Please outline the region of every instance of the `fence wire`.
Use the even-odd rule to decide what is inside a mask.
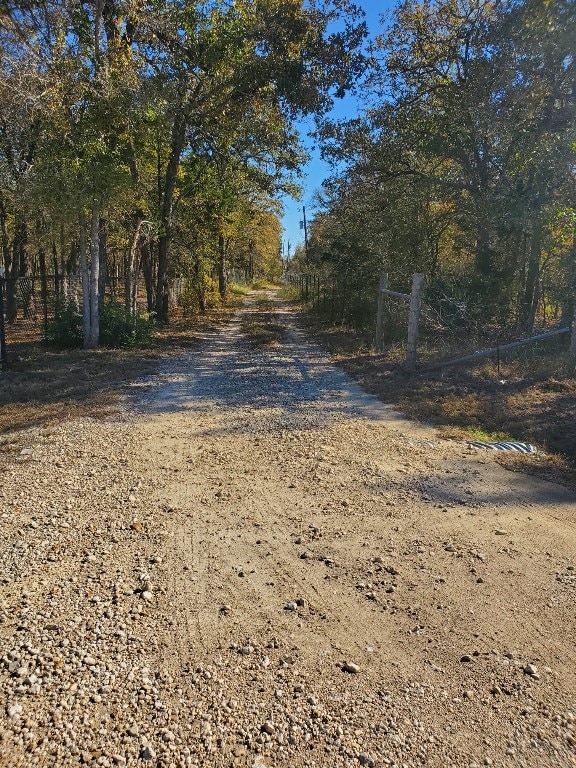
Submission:
[[[81,312],[83,304],[82,284],[80,275],[69,275],[64,282],[61,276],[48,275],[43,278],[38,276],[10,278],[0,277],[0,286],[3,309],[3,315],[0,319],[0,325],[3,324],[4,340],[0,339],[1,352],[5,361],[7,349],[22,343],[39,343],[45,340],[49,324],[54,318],[58,302],[71,301]],[[107,277],[104,303],[124,303],[124,278],[120,276]],[[148,309],[148,305],[145,281],[143,277],[138,281],[136,293],[136,310],[145,313]],[[176,278],[170,282],[170,302],[176,305],[186,286],[187,282],[185,278]]]
[[[512,323],[485,322],[481,312],[473,313],[465,300],[425,291],[420,308],[417,351],[418,368],[423,368],[456,358],[472,355],[486,349],[497,349],[485,362],[499,368],[499,347],[528,336],[532,337],[558,328],[559,318],[549,317],[537,323],[530,331],[523,333]],[[361,288],[327,273],[287,273],[284,277],[285,281],[297,288],[302,301],[320,313],[331,323],[363,331],[363,336],[375,339],[377,294],[377,286],[370,293],[364,284]],[[399,349],[406,344],[408,333],[409,301],[386,294],[383,310],[383,351],[397,355]],[[524,357],[539,353],[538,349],[560,350],[569,343],[569,334],[564,334],[554,339],[546,338],[515,354]]]

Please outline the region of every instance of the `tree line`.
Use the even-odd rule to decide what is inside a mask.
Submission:
[[[280,264],[279,194],[297,194],[297,177],[305,155],[294,121],[302,115],[324,115],[363,70],[361,43],[366,31],[361,12],[348,0],[204,0],[24,0],[3,3],[0,9],[0,248],[7,289],[7,321],[15,318],[15,278],[52,272],[60,295],[65,299],[72,276],[81,275],[84,315],[84,346],[98,345],[100,312],[110,274],[122,274],[126,313],[134,312],[137,277],[144,277],[149,311],[162,323],[169,322],[169,280],[177,274],[191,279],[201,309],[214,278],[221,296],[226,292],[228,271],[232,266],[253,275],[256,264]]]
[[[576,68],[575,55],[576,3],[572,0],[407,0],[400,2],[372,46],[370,64],[361,92],[367,108],[353,120],[323,122],[319,135],[334,170],[317,200],[319,211],[311,223],[308,252],[299,251],[299,262],[328,271],[346,290],[349,306],[342,319],[359,323],[375,298],[379,272],[389,272],[393,288],[405,290],[413,272],[426,272],[428,300],[452,314],[454,323],[473,326],[493,324],[530,332],[538,320],[548,317],[567,325],[574,316],[576,289]]]

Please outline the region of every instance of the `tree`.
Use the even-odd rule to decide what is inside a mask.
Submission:
[[[576,19],[573,0],[559,0],[544,4],[530,0],[502,3],[479,0],[408,0],[397,7],[392,25],[376,42],[373,69],[367,84],[375,105],[361,120],[342,125],[324,125],[328,155],[348,161],[347,180],[341,179],[339,207],[362,205],[380,213],[370,228],[386,232],[379,245],[395,272],[402,261],[433,274],[440,287],[448,274],[456,275],[470,314],[508,324],[512,318],[527,332],[532,328],[539,300],[542,248],[549,235],[561,188],[565,196],[574,160],[575,65],[570,32]]]
[[[3,260],[10,275],[38,268],[46,272],[46,254],[51,254],[56,282],[64,297],[76,300],[75,277],[81,270],[86,347],[98,344],[99,306],[104,297],[104,280],[113,267],[123,266],[126,311],[134,311],[138,274],[145,275],[149,306],[163,323],[168,320],[168,281],[177,270],[202,263],[202,272],[219,266],[221,294],[226,290],[226,261],[237,238],[238,222],[273,221],[272,196],[292,189],[302,154],[291,120],[297,114],[320,113],[349,86],[362,67],[359,45],[365,31],[357,9],[345,0],[303,4],[300,0],[239,0],[233,4],[212,0],[203,3],[120,0],[30,0],[24,3],[5,3],[0,14],[0,226]],[[178,243],[178,266],[169,254],[174,235],[190,240]],[[258,253],[258,236],[251,239],[252,266]]]
[[[307,9],[298,1],[263,0],[258,4],[243,0],[232,5],[210,2],[198,6],[169,4],[169,13],[156,12],[139,25],[137,35],[144,55],[155,72],[155,81],[165,97],[165,114],[172,114],[169,147],[161,188],[159,219],[160,229],[156,315],[164,322],[168,322],[168,298],[169,250],[174,200],[182,157],[186,153],[196,154],[217,144],[222,131],[233,131],[255,107],[274,112],[287,123],[297,113],[322,112],[328,108],[334,92],[341,95],[358,72],[361,62],[357,49],[365,30],[364,25],[351,23],[358,12],[352,4],[337,2],[323,8],[313,5]],[[342,15],[347,22],[342,32],[328,33],[327,26]]]

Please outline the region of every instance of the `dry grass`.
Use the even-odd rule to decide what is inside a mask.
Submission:
[[[403,351],[400,346],[389,350],[386,356],[375,354],[363,339],[340,329],[323,327],[315,316],[309,313],[304,315],[309,332],[334,355],[339,364],[366,389],[384,402],[393,404],[410,417],[439,426],[445,435],[460,439],[492,440],[509,439],[536,444],[548,454],[547,460],[504,456],[499,460],[515,469],[526,468],[544,477],[552,477],[576,486],[576,366],[569,356],[556,349],[552,353],[542,350],[519,354],[501,363],[499,371],[493,363],[484,363],[482,367],[460,366],[432,372],[409,375],[401,370]]]
[[[187,319],[175,315],[172,324],[158,331],[149,347],[117,350],[108,349],[55,351],[35,342],[22,342],[9,348],[10,369],[0,373],[0,433],[6,433],[37,425],[47,425],[77,417],[104,418],[119,412],[122,400],[122,387],[131,380],[154,373],[160,359],[173,354],[181,354],[182,350],[198,344],[204,331],[228,318],[236,303],[230,302],[226,307],[207,312],[204,316]]]
[[[280,324],[263,320],[253,320],[242,323],[241,328],[242,333],[247,337],[248,341],[251,346],[265,346],[267,347],[279,345],[282,341],[284,334],[284,329]]]

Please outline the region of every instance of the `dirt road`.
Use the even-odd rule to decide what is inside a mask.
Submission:
[[[432,429],[410,423],[357,388],[297,331],[292,313],[274,297],[252,296],[234,319],[184,358],[167,361],[155,377],[129,386],[130,407],[123,418],[102,423],[86,420],[14,434],[1,441],[2,579],[0,625],[3,648],[0,688],[4,705],[0,745],[2,766],[112,765],[293,767],[356,766],[576,766],[576,493],[502,468],[488,455],[437,437]]]

